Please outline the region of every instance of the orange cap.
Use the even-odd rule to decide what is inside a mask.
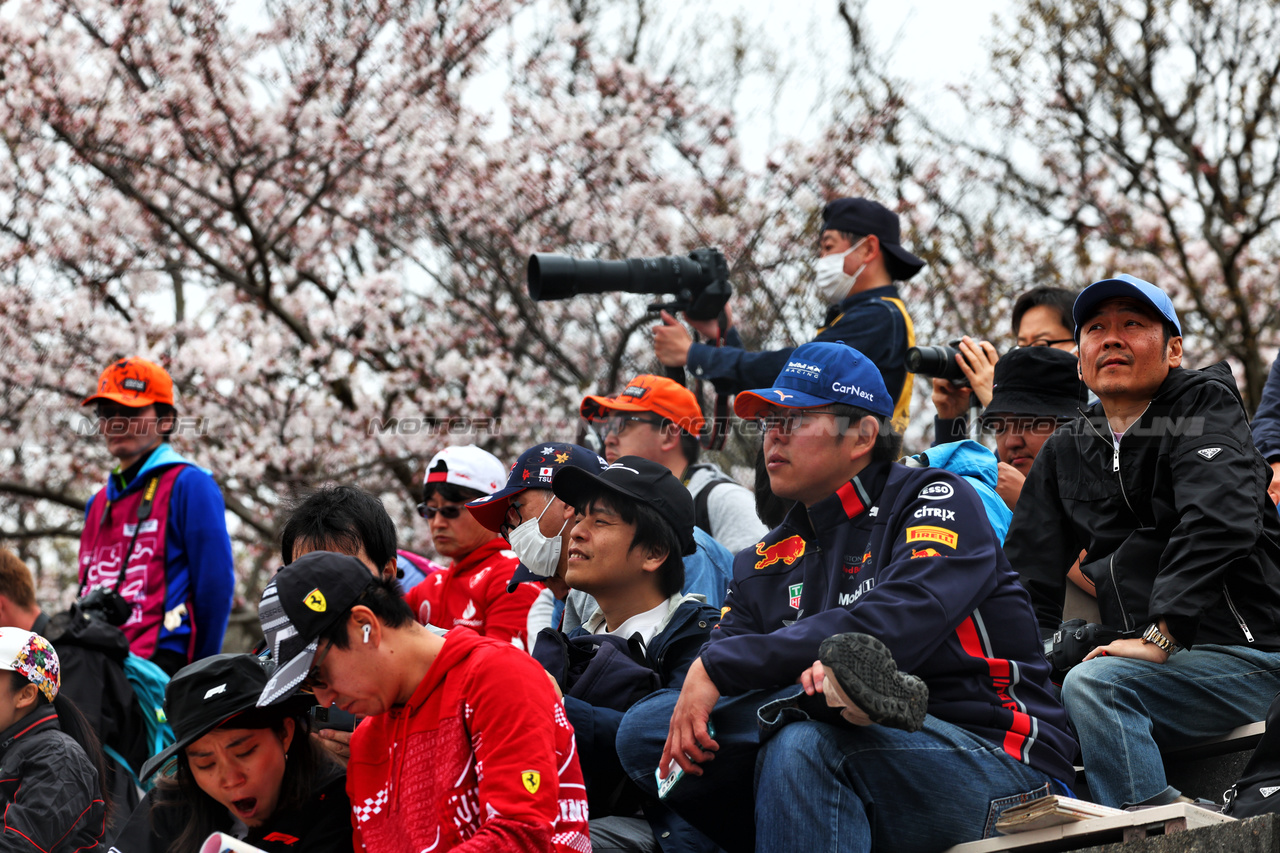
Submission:
[[[638,376],[629,383],[617,397],[588,396],[583,399],[580,408],[581,415],[588,420],[595,420],[607,417],[609,412],[651,412],[671,421],[685,431],[696,436],[702,430],[704,419],[696,399],[691,391],[671,379],[654,375],[645,374]]]
[[[81,405],[86,405],[101,399],[113,401],[125,406],[141,408],[154,403],[174,405],[173,381],[167,372],[157,364],[141,358],[133,357],[121,359],[107,367],[99,377],[96,391],[84,400]]]

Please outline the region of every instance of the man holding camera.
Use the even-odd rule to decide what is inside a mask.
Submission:
[[[771,387],[738,394],[734,411],[760,421],[770,485],[775,494],[798,503],[756,548],[739,553],[721,621],[689,670],[680,693],[661,691],[632,707],[617,737],[622,764],[641,788],[654,792],[654,769],[667,778],[676,764],[685,775],[667,795],[671,807],[728,850],[787,850],[809,834],[839,826],[840,850],[934,850],[981,837],[996,805],[1064,791],[1052,781],[1069,779],[1075,747],[1061,706],[1053,698],[1028,596],[1005,561],[979,498],[962,478],[943,470],[895,465],[900,443],[887,425],[894,406],[876,367],[854,349],[835,343],[809,343],[798,348]],[[862,689],[840,676],[838,689],[830,688],[817,659],[828,637],[847,652]],[[912,820],[926,798],[936,819]],[[758,721],[770,725],[771,738],[762,745]]]
[[[80,593],[109,614],[109,621],[120,625],[134,654],[151,660],[172,675],[188,663],[220,652],[231,607],[234,573],[223,498],[211,475],[179,455],[168,442],[176,417],[172,379],[161,366],[137,357],[120,359],[102,372],[96,390],[81,405],[95,404],[99,427],[109,453],[119,461],[104,487],[89,500],[79,553]]]
[[[841,341],[859,350],[877,366],[895,401],[893,421],[898,430],[905,427],[909,407],[912,378],[904,366],[906,351],[915,344],[912,324],[894,282],[910,280],[925,264],[901,246],[899,217],[879,203],[863,198],[841,198],[825,205],[816,266],[818,295],[829,305],[824,323],[818,330],[814,341]],[[688,332],[668,312],[662,312],[663,325],[653,327],[656,358],[668,367],[686,366],[695,377],[712,381],[718,392],[730,395],[748,388],[768,385],[787,364],[792,348],[756,353],[745,351],[726,305],[727,328],[722,331],[717,320],[689,321],[693,328],[713,342],[723,339],[724,346],[694,343]]]
[[[968,427],[968,411],[971,406],[988,406],[993,398],[996,365],[1001,357],[991,343],[964,336],[956,345],[955,366],[961,375],[941,379],[934,373],[932,399],[936,411],[933,445],[966,439]],[[1063,287],[1038,286],[1020,294],[1014,303],[1011,328],[1017,349],[1051,348],[1074,354],[1076,346],[1073,336],[1074,325],[1071,314],[1076,293]],[[962,379],[963,383],[956,386],[950,379]]]
[[[1181,328],[1169,296],[1151,284],[1126,274],[1096,282],[1080,294],[1073,307],[1081,377],[1099,399],[1086,413],[1046,441],[1024,485],[1004,547],[1030,593],[1045,637],[1060,626],[1067,568],[1083,548],[1082,570],[1095,584],[1103,625],[1122,637],[1090,651],[1062,682],[1062,698],[1079,739],[1093,798],[1109,806],[1156,805],[1179,801],[1181,793],[1167,784],[1159,749],[1226,733],[1234,727],[1262,718],[1280,687],[1280,522],[1266,491],[1272,471],[1254,447],[1239,392],[1226,362],[1198,370],[1183,369]]]

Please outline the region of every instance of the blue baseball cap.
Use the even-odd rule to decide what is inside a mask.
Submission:
[[[735,397],[734,410],[738,417],[748,419],[759,417],[771,406],[790,408],[814,408],[834,403],[852,405],[884,417],[892,417],[894,410],[894,402],[887,390],[879,369],[861,352],[843,343],[812,342],[799,347],[792,352],[772,387],[741,392]]]
[[[553,475],[563,467],[576,467],[598,472],[609,466],[606,460],[584,447],[567,443],[548,442],[531,447],[520,455],[513,466],[503,488],[466,504],[467,508],[481,525],[492,531],[498,531],[506,515],[511,498],[529,488],[551,490]]]
[[[1096,307],[1105,300],[1122,297],[1133,298],[1149,306],[1173,325],[1178,335],[1182,335],[1181,327],[1170,297],[1155,285],[1127,274],[1120,274],[1112,278],[1097,281],[1085,288],[1078,296],[1073,307],[1073,320],[1075,324],[1075,341],[1079,342],[1082,323],[1091,316]]]

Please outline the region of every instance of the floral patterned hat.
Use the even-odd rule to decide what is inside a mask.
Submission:
[[[0,631],[0,670],[6,670],[20,673],[36,686],[49,702],[53,702],[60,690],[60,666],[58,657],[52,645],[43,637],[35,633],[10,627],[2,627]]]

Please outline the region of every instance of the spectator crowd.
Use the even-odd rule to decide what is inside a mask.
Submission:
[[[196,853],[213,832],[266,851],[786,851],[803,844],[824,850],[933,851],[990,836],[1005,809],[1056,794],[1132,810],[1193,800],[1166,780],[1161,752],[1262,719],[1280,686],[1280,367],[1274,367],[1252,425],[1228,365],[1184,365],[1182,327],[1168,293],[1123,272],[1074,291],[1039,286],[1020,296],[1011,315],[1012,351],[966,336],[953,354],[963,380],[933,379],[934,446],[901,459],[915,332],[896,285],[924,267],[901,243],[897,215],[869,199],[841,198],[825,206],[815,269],[828,314],[810,343],[759,354],[744,350],[731,317],[691,323],[704,344],[668,313],[652,331],[655,361],[712,382],[758,441],[757,479],[750,489],[701,456],[706,419],[693,392],[669,378],[642,373],[612,395],[586,395],[579,410],[604,455],[549,434],[506,461],[473,444],[444,447],[426,464],[417,506],[444,566],[405,550],[380,500],[345,482],[298,497],[283,517],[279,569],[263,591],[258,612],[264,639],[254,654],[220,654],[235,585],[223,501],[214,478],[170,445],[178,405],[168,372],[141,357],[109,364],[89,398],[115,466],[85,511],[76,602],[67,612],[44,613],[22,561],[0,556],[0,742],[1,851]],[[1061,625],[1084,613],[1093,641],[1066,647]],[[967,436],[983,429],[995,452]]]

